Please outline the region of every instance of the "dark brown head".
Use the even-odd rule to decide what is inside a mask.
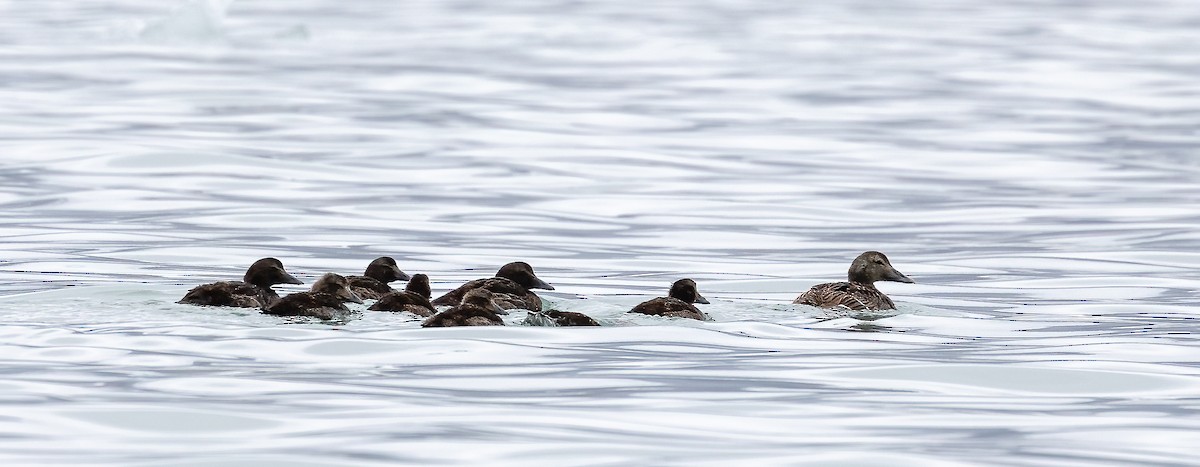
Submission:
[[[694,303],[709,304],[709,301],[699,294],[697,289],[697,285],[692,279],[682,279],[673,283],[668,295],[669,297],[678,299],[690,304]]]
[[[509,279],[521,285],[527,289],[537,289],[554,290],[554,287],[540,279],[535,275],[531,266],[524,262],[515,262],[504,265],[495,276]]]
[[[400,270],[396,262],[393,258],[384,256],[373,260],[367,267],[364,273],[364,276],[373,278],[385,284],[395,281],[402,280],[410,280],[409,275]]]
[[[302,284],[302,282],[289,274],[284,269],[281,261],[275,258],[264,258],[255,262],[249,267],[244,276],[243,282],[265,288],[269,288],[273,285],[278,284]]]
[[[496,303],[493,299],[493,295],[488,289],[478,288],[470,291],[465,294],[460,302],[460,306],[466,306],[485,309],[500,314],[507,314],[505,310]]]
[[[349,281],[344,277],[340,275],[332,273],[327,273],[313,283],[310,292],[314,293],[323,293],[333,295],[345,302],[363,303],[362,299],[355,294],[350,288]]]
[[[852,282],[871,284],[877,281],[892,281],[906,283],[914,283],[914,281],[894,268],[887,257],[882,253],[875,251],[867,251],[858,256],[853,262],[848,272],[848,280]]]
[[[432,293],[428,276],[424,274],[415,274],[409,281],[405,289],[407,291],[412,292],[427,298],[431,298],[431,293]]]

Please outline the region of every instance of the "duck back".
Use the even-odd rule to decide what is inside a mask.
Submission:
[[[500,326],[504,325],[502,318],[492,311],[482,308],[470,306],[459,306],[436,314],[422,323],[422,327],[447,327],[470,326]]]
[[[260,308],[271,305],[280,300],[278,295],[272,288],[266,288],[238,281],[225,281],[215,283],[200,285],[188,291],[178,303],[205,306],[220,306]]]
[[[481,288],[489,290],[494,296],[496,303],[505,309],[523,309],[533,311],[542,311],[542,301],[536,294],[510,279],[498,277],[479,279],[471,281],[455,289],[432,301],[434,306],[444,306],[458,304],[466,293]]]
[[[641,303],[630,310],[630,313],[635,313],[658,316],[685,318],[701,320],[708,320],[707,315],[691,304],[679,299],[671,297],[660,297]]]
[[[350,310],[345,305],[342,298],[326,293],[301,292],[287,295],[275,303],[263,309],[263,313],[278,316],[305,316],[328,320],[343,318]]]
[[[363,276],[347,276],[346,278],[352,291],[362,299],[379,299],[386,294],[394,292],[393,288],[375,278]]]
[[[842,307],[853,310],[886,310],[895,308],[893,301],[871,284],[852,282],[835,282],[815,285],[792,302],[824,308]]]
[[[400,291],[391,293],[381,296],[378,301],[370,306],[368,310],[378,311],[409,312],[424,317],[429,317],[436,313],[436,310],[429,300],[417,293],[406,291]]]

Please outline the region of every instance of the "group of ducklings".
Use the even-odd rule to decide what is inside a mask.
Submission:
[[[319,278],[307,292],[293,293],[281,298],[271,287],[278,284],[302,284],[299,280],[287,273],[278,258],[263,258],[253,263],[246,272],[242,281],[225,281],[202,285],[189,290],[178,303],[197,305],[260,308],[263,313],[280,316],[306,316],[329,320],[339,318],[349,311],[345,303],[362,303],[366,300],[376,300],[367,310],[411,313],[424,318],[423,327],[503,325],[502,315],[511,309],[529,310],[526,324],[549,326],[599,326],[598,322],[582,313],[543,309],[542,301],[531,289],[555,290],[552,286],[536,276],[531,266],[524,262],[509,263],[500,268],[494,277],[472,280],[433,300],[428,276],[420,274],[409,275],[402,271],[392,257],[380,257],[370,263],[362,276],[343,276],[330,272]],[[874,251],[861,253],[853,262],[848,272],[848,281],[815,285],[795,299],[793,303],[828,308],[844,308],[854,310],[877,310],[894,309],[894,303],[873,285],[878,281],[915,282],[894,268],[884,254]],[[697,285],[692,279],[680,279],[673,283],[667,296],[645,301],[632,308],[630,313],[703,320],[710,319],[693,304],[709,304],[708,300],[698,293]],[[394,290],[388,283],[408,280],[405,290]]]

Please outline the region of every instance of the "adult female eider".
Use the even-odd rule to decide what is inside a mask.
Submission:
[[[844,307],[853,310],[885,310],[896,308],[892,300],[874,286],[875,281],[892,281],[906,283],[915,283],[912,279],[896,270],[884,254],[876,251],[867,251],[858,256],[853,262],[848,272],[848,282],[825,283],[816,285],[795,299],[794,304],[803,304],[825,308]]]
[[[494,295],[487,288],[475,288],[465,293],[459,305],[434,315],[422,323],[422,327],[490,326],[505,325],[498,313],[504,313],[504,311],[494,300]]]
[[[404,291],[391,292],[379,298],[377,302],[371,305],[367,310],[380,311],[409,312],[424,317],[430,317],[437,312],[430,300],[431,291],[428,276],[424,274],[415,274],[409,282]]]
[[[197,286],[189,291],[176,303],[209,306],[253,307],[258,308],[271,305],[279,300],[279,296],[271,287],[277,284],[302,284],[302,282],[285,271],[280,260],[273,258],[263,258],[253,263],[247,270],[242,281],[225,281]]]
[[[347,302],[362,303],[361,299],[349,288],[349,282],[345,277],[332,273],[327,273],[315,282],[310,291],[290,294],[271,305],[263,308],[262,313],[279,316],[307,316],[328,320],[340,318],[350,311],[343,303]]]
[[[362,299],[378,299],[382,296],[395,291],[387,283],[400,280],[409,280],[410,276],[399,269],[397,263],[393,258],[384,256],[373,260],[367,267],[362,276],[346,276],[352,291]]]
[[[667,297],[660,297],[641,303],[628,312],[650,315],[708,320],[708,316],[695,307],[693,303],[709,304],[707,300],[698,293],[696,283],[690,279],[681,279],[673,283]]]
[[[494,294],[493,300],[503,309],[523,309],[533,311],[542,311],[542,300],[529,289],[535,289],[555,290],[553,287],[535,275],[531,266],[524,262],[514,262],[505,265],[497,272],[495,277],[473,280],[455,289],[432,301],[433,306],[451,306],[460,303],[467,292],[476,289],[486,289]]]

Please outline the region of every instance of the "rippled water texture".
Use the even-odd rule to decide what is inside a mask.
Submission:
[[[1193,336],[1200,286],[1200,156],[1200,10],[1193,1],[662,1],[646,2],[202,0],[184,2],[0,2],[0,423],[0,463],[115,466],[487,464],[492,465],[1191,465],[1200,436],[1200,351]],[[524,327],[421,330],[415,317],[365,312],[346,324],[288,320],[237,310],[173,304],[193,284],[237,277],[254,258],[276,255],[306,283],[325,272],[356,273],[381,254],[395,256],[405,271],[430,274],[436,294],[520,258],[558,289],[543,295],[553,307],[589,313],[608,326],[596,329]],[[881,250],[918,284],[883,283],[900,310],[867,315],[835,314],[788,303],[811,284],[841,279],[855,254]],[[684,276],[699,282],[712,323],[628,316],[623,312]]]

